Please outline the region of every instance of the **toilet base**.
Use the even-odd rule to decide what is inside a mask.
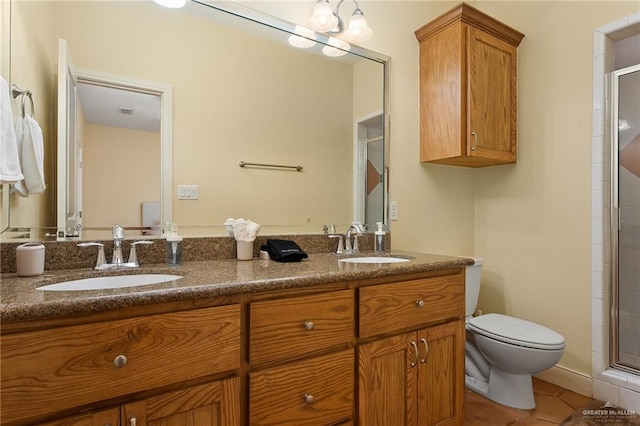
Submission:
[[[532,379],[530,374],[513,374],[499,369],[492,365],[486,396],[490,399],[501,404],[518,409],[532,409],[536,407],[532,384]]]
[[[531,375],[521,375],[509,373],[498,369],[492,366],[489,381],[475,378],[465,373],[465,383],[466,387],[500,404],[514,408],[521,409],[531,409],[535,408],[535,400],[533,391]]]

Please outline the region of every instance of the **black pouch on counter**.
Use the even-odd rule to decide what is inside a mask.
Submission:
[[[307,253],[302,250],[294,241],[273,239],[268,239],[266,246],[262,246],[262,250],[266,250],[272,260],[280,262],[299,262],[303,259],[308,257]]]

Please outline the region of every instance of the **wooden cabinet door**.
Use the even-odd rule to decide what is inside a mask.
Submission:
[[[420,350],[420,355],[417,391],[418,397],[418,424],[431,426],[462,425],[463,419],[464,377],[464,321],[455,321],[418,331],[418,339]]]
[[[468,27],[467,31],[468,57],[467,74],[469,91],[467,100],[468,104],[467,148],[467,155],[492,160],[495,164],[516,162],[517,128],[517,48],[510,44],[476,28]]]
[[[97,412],[80,415],[41,424],[41,426],[119,426],[120,410],[119,405],[110,409]]]
[[[418,356],[417,333],[409,333],[401,335],[385,338],[369,343],[361,345],[358,350],[358,376],[359,384],[358,407],[358,424],[369,426],[417,426],[417,364]]]
[[[149,398],[122,406],[122,426],[239,426],[241,421],[240,406],[240,380],[236,377],[223,380],[195,386]]]

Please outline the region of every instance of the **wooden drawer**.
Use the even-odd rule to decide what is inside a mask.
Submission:
[[[254,367],[314,353],[350,342],[354,336],[354,294],[352,289],[334,292],[252,303],[250,307],[250,341],[249,346],[250,362]]]
[[[1,336],[1,360],[2,364],[1,397],[2,422],[6,422],[38,416],[43,414],[132,393],[238,368],[240,363],[240,305],[225,306],[127,319],[6,335]],[[118,361],[125,362],[119,368],[115,365]]]
[[[354,404],[354,353],[352,348],[329,355],[321,356],[302,361],[293,362],[283,366],[250,373],[250,388],[249,409],[251,425],[261,425],[322,426],[335,424],[340,421],[352,418],[352,412]]]
[[[463,318],[465,297],[464,288],[464,274],[459,274],[364,287],[359,289],[359,337],[364,338],[376,335],[419,327],[430,322],[440,321],[452,318]]]

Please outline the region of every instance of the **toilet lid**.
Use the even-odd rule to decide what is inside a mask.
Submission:
[[[538,324],[517,318],[499,314],[488,314],[471,318],[468,323],[470,329],[478,333],[497,340],[504,342],[531,348],[551,350],[564,348],[564,340],[563,336],[552,330]]]

